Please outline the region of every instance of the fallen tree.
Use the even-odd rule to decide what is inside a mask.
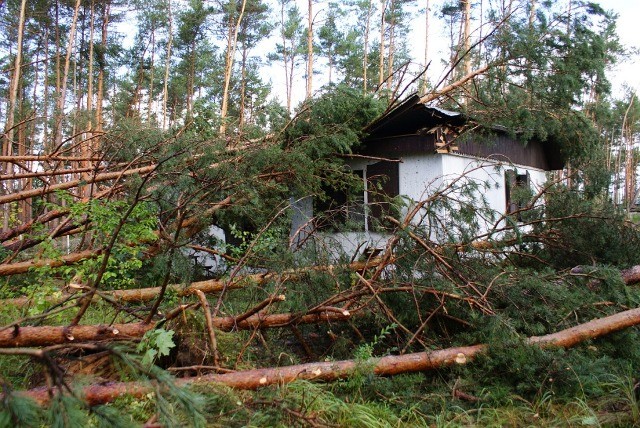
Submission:
[[[99,256],[103,250],[99,249],[97,250],[86,250],[61,256],[61,257],[53,259],[32,259],[25,261],[8,264],[0,264],[0,276],[12,275],[25,273],[34,268],[45,267],[59,267],[76,263],[80,261]]]
[[[272,368],[265,368],[179,379],[177,383],[182,386],[215,383],[234,388],[251,390],[270,385],[288,383],[300,379],[329,381],[349,377],[364,363],[354,360],[312,363]],[[486,343],[471,346],[457,347],[433,351],[394,356],[387,356],[370,361],[373,373],[378,376],[386,376],[430,370],[458,364],[465,364],[490,348]],[[567,348],[574,346],[586,340],[593,339],[640,324],[640,307],[595,320],[548,335],[526,338],[526,343],[544,348],[558,347]],[[107,403],[122,395],[143,396],[153,391],[152,386],[139,382],[112,382],[107,384],[91,385],[83,388],[82,395],[88,404],[94,405]],[[46,404],[51,398],[51,392],[48,388],[42,387],[21,393],[42,405]]]
[[[180,297],[192,296],[199,290],[206,294],[220,293],[223,289],[227,290],[245,287],[249,285],[260,285],[277,278],[283,281],[295,280],[304,274],[313,271],[318,271],[332,273],[342,268],[354,271],[359,271],[378,266],[379,259],[362,262],[354,262],[344,267],[337,265],[317,266],[292,270],[281,273],[272,272],[239,276],[231,282],[227,279],[213,279],[194,282],[185,287],[184,284],[171,284],[166,287]],[[104,291],[100,292],[121,302],[133,303],[150,301],[156,299],[162,287],[149,287],[145,288],[122,290]],[[0,304],[22,307],[32,304],[33,299],[25,296],[16,298],[0,300]],[[44,300],[51,304],[57,304],[63,302],[74,294],[66,294],[59,297],[51,297]],[[50,266],[54,263],[60,263],[67,259],[40,261],[41,266]],[[22,262],[20,269],[27,269],[36,266],[32,260],[28,262]],[[67,258],[73,257],[73,261],[82,254],[82,258],[92,253],[88,251],[81,253],[77,256],[71,255]],[[19,263],[8,265],[0,265],[0,272],[3,267],[15,266]]]
[[[106,325],[45,326],[13,326],[0,331],[0,348],[27,347],[35,347],[108,340],[129,340],[142,337],[147,331],[155,327],[157,323],[149,323],[139,322],[133,323]],[[325,311],[309,314],[298,314],[292,313],[270,314],[259,313],[243,319],[231,316],[212,318],[213,327],[223,331],[242,330],[261,328],[274,328],[286,326],[292,324],[307,324],[323,322],[342,321],[351,318],[352,314],[347,311]]]

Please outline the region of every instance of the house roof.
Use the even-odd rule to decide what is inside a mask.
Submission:
[[[378,138],[391,135],[401,135],[414,134],[425,128],[432,128],[440,125],[461,126],[465,124],[468,120],[460,113],[434,107],[429,107],[420,102],[420,97],[415,93],[386,113],[381,116],[365,128],[365,132],[372,137]]]
[[[420,152],[425,153],[436,153],[437,136],[432,130],[444,127],[456,131],[462,131],[464,126],[472,122],[468,117],[461,113],[428,106],[420,102],[420,97],[415,93],[378,118],[364,129],[368,135],[363,142],[362,152],[383,156],[400,156],[404,154]],[[452,152],[485,158],[491,158],[546,170],[557,170],[564,168],[565,160],[559,149],[559,145],[550,140],[542,141],[533,139],[525,143],[517,138],[513,138],[504,128],[498,126],[490,128],[494,136],[489,139],[479,134],[469,134],[455,143]]]

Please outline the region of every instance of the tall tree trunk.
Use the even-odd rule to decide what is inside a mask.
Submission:
[[[14,128],[16,109],[18,90],[21,77],[21,72],[22,50],[24,31],[26,7],[26,0],[22,0],[19,18],[16,52],[14,62],[13,72],[11,78],[5,130],[5,138],[2,153],[5,157],[13,154],[13,142]],[[4,173],[10,172],[5,169]]]
[[[471,56],[469,51],[470,49],[470,27],[471,5],[471,0],[463,0],[464,4],[464,25],[463,42],[464,50],[463,54],[465,55],[464,62],[464,75],[470,74],[471,70]]]
[[[388,65],[387,63],[388,70],[386,74],[387,78],[386,84],[389,98],[391,101],[392,93],[392,78],[394,70],[395,52],[395,28],[396,24],[395,17],[396,19],[395,12],[396,4],[395,0],[390,0],[390,19],[389,26],[388,51]]]
[[[369,63],[368,59],[369,51],[370,25],[373,6],[373,0],[369,0],[368,5],[366,19],[364,39],[363,67],[363,92],[367,94],[368,86],[368,69]]]
[[[313,69],[313,0],[308,0],[308,17],[307,40],[307,61],[306,96],[306,100],[311,99],[312,95]]]
[[[621,135],[626,144],[625,173],[625,189],[624,187],[627,215],[629,215],[634,202],[635,190],[634,192],[635,184],[635,173],[634,150],[634,142],[630,124],[628,122],[628,115],[633,105],[635,95],[632,95],[625,113],[622,126]]]
[[[380,31],[379,59],[379,75],[378,84],[381,85],[384,81],[384,74],[385,68],[384,64],[385,50],[385,17],[387,4],[387,0],[381,0],[382,5],[381,6]]]
[[[168,89],[169,75],[171,59],[171,51],[173,39],[173,20],[171,6],[171,0],[168,0],[168,21],[169,25],[168,30],[168,37],[166,58],[165,65],[164,81],[163,94],[163,121],[162,128],[165,129],[167,128],[167,111]]]
[[[94,53],[95,14],[95,2],[92,0],[90,8],[89,54],[88,63],[87,86],[87,95],[86,108],[88,116],[85,130],[84,141],[81,148],[81,156],[88,158],[91,152],[92,131],[93,99],[93,81]],[[88,195],[90,187],[82,186],[79,189],[79,193],[80,197],[84,197]],[[80,161],[81,167],[87,168],[91,165],[90,160]],[[88,173],[84,173],[80,176],[83,178],[88,178]]]
[[[148,97],[147,116],[147,120],[148,126],[151,126],[152,113],[153,109],[154,85],[155,54],[155,23],[152,27],[151,38],[151,48],[150,69]]]
[[[187,83],[186,116],[188,122],[193,116],[193,106],[195,90],[196,61],[196,51],[197,47],[196,40],[196,36],[191,40],[190,51],[188,55],[189,61],[189,70],[187,78]]]
[[[60,92],[57,94],[58,98],[55,124],[56,128],[55,137],[55,142],[54,149],[59,149],[62,144],[62,139],[64,115],[64,111],[69,73],[71,61],[71,57],[74,46],[77,22],[81,0],[76,0],[72,21],[69,33],[69,39],[65,58],[64,69],[61,79],[61,85]]]
[[[10,157],[13,153],[14,127],[18,89],[21,76],[22,47],[25,23],[26,5],[26,0],[22,0],[19,18],[16,53],[10,87],[5,130],[5,135],[4,142],[2,146],[2,155]],[[3,206],[3,230],[9,229],[9,220],[11,207],[7,205]],[[13,164],[5,163],[1,171],[5,174],[9,174],[13,169]],[[4,189],[7,193],[11,192],[14,185],[13,180],[10,180],[4,184],[9,187]]]
[[[240,102],[239,111],[238,126],[241,132],[243,128],[246,120],[246,88],[247,84],[246,80],[247,72],[246,70],[248,57],[248,47],[243,43],[242,54],[241,69],[240,92]]]
[[[240,13],[237,20],[233,26],[232,15],[230,17],[228,39],[225,66],[225,78],[223,92],[223,96],[220,116],[221,120],[220,132],[221,136],[226,134],[226,121],[228,109],[229,93],[229,89],[233,68],[234,59],[237,46],[237,40],[239,31],[244,14],[247,0],[243,0]]]
[[[106,60],[105,58],[107,41],[110,6],[110,1],[106,1],[103,6],[103,12],[101,34],[101,55],[102,57],[99,66],[97,89],[97,94],[95,118],[97,132],[101,133],[103,129],[103,119],[104,87]],[[95,139],[92,147],[93,151],[98,147],[99,141]]]
[[[61,48],[60,27],[59,14],[60,4],[59,0],[56,0],[55,11],[55,43],[56,75],[56,81],[55,92],[56,96],[59,96],[61,89]],[[56,101],[53,107],[52,114],[53,122],[51,139],[46,141],[45,154],[50,154],[55,145],[54,142],[57,129],[55,122],[58,116],[58,112],[56,111],[58,103]]]
[[[427,93],[428,87],[428,78],[426,69],[429,63],[429,47],[430,15],[430,0],[426,0],[425,21],[425,41],[424,58],[424,62],[425,72],[423,76],[423,80],[421,90],[422,95]]]

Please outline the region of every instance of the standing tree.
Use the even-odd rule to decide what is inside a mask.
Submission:
[[[303,46],[301,42],[304,33],[304,29],[302,23],[302,16],[298,7],[289,0],[279,0],[280,6],[280,41],[276,45],[276,50],[268,56],[271,61],[281,61],[283,65],[285,78],[286,106],[288,112],[291,112],[292,108],[293,87],[296,67],[298,66]]]
[[[247,0],[242,0],[239,5],[237,1],[231,0],[225,7],[225,19],[227,31],[226,32],[226,38],[227,44],[225,52],[224,82],[220,118],[221,122],[220,129],[220,134],[223,135],[226,133],[226,125],[229,97],[229,90],[237,46],[238,36],[241,29],[241,24],[244,17]]]

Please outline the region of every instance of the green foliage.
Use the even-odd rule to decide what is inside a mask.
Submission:
[[[156,362],[157,358],[165,356],[168,356],[172,349],[176,346],[173,340],[174,330],[154,329],[146,332],[143,338],[137,346],[137,351],[143,355],[142,360],[142,364],[146,366],[150,366]]]
[[[558,268],[571,267],[582,264],[608,264],[624,267],[640,263],[640,255],[634,250],[640,243],[640,232],[634,224],[626,221],[624,212],[603,197],[588,198],[588,195],[561,187],[557,187],[549,192],[546,201],[546,216],[549,221],[539,229],[548,233],[552,231],[556,236],[556,242],[546,248],[548,260]]]
[[[304,108],[293,125],[286,130],[285,141],[286,146],[301,146],[306,154],[315,159],[337,154],[350,153],[352,147],[358,144],[362,136],[362,129],[381,113],[384,105],[378,100],[370,96],[362,95],[359,91],[343,86],[337,86],[314,100]]]
[[[4,396],[0,403],[0,426],[5,427],[13,426],[20,427],[33,427],[37,426],[42,417],[42,409],[34,402],[27,398],[12,393],[5,385],[4,390]]]

